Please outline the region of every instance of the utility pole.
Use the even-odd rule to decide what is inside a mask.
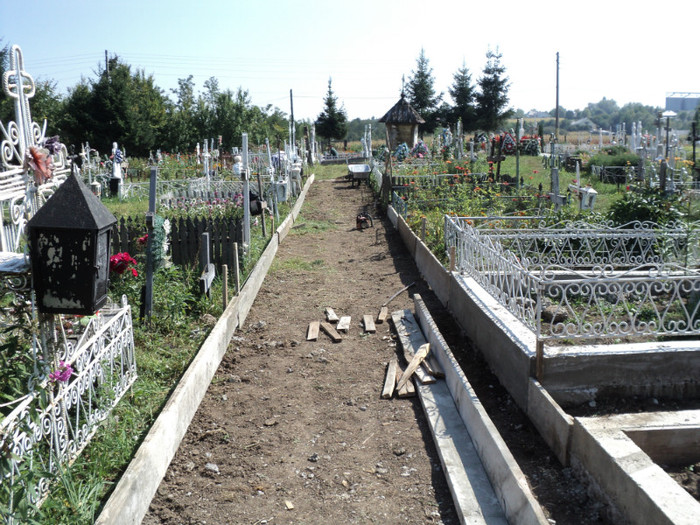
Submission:
[[[108,80],[109,82],[110,78],[109,64],[108,57],[108,50],[105,50],[105,68]]]
[[[556,96],[555,119],[555,137],[559,138],[558,137],[559,129],[559,51],[556,54]]]
[[[292,151],[295,151],[295,126],[294,122],[293,103],[293,93],[291,88],[290,91],[290,111],[291,131],[290,135]]]

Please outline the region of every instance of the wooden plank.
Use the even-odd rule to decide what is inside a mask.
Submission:
[[[363,323],[365,331],[366,332],[370,333],[374,333],[376,332],[376,328],[374,322],[374,321],[371,315],[363,315]]]
[[[410,378],[405,384],[401,390],[396,389],[397,397],[402,398],[413,397],[416,395],[415,386]],[[400,366],[397,369],[397,381],[403,373],[403,371]]]
[[[388,315],[388,308],[387,306],[383,306],[380,310],[376,320],[377,325],[378,324],[382,324],[387,319]]]
[[[422,361],[425,359],[428,354],[430,347],[429,343],[425,343],[416,351],[414,356],[406,369],[403,373],[397,384],[397,389],[400,390],[403,388],[413,374],[419,367]]]
[[[321,329],[329,336],[334,343],[342,341],[342,337],[337,332],[331,324],[326,322],[321,322],[320,325]]]
[[[325,310],[325,313],[327,321],[331,323],[335,323],[339,321],[339,318],[331,307],[327,307]]]
[[[343,331],[347,333],[350,327],[351,321],[351,316],[341,316],[336,326],[336,330],[339,331]]]
[[[401,344],[406,362],[410,363],[419,347],[427,342],[419,326],[417,321],[409,309],[392,312],[391,318],[393,323]],[[436,376],[422,366],[415,371],[416,376],[422,384],[433,384],[436,380]],[[425,366],[425,361],[421,364]]]
[[[396,357],[393,357],[390,361],[388,365],[384,384],[381,396],[384,399],[390,399],[394,392],[396,384],[398,364],[398,361]]]
[[[320,325],[320,321],[313,321],[309,323],[307,334],[307,341],[313,341],[317,340],[319,332]]]

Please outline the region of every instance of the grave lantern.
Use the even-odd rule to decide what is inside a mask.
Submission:
[[[59,313],[79,315],[92,315],[106,302],[109,281],[110,243],[112,226],[117,222],[115,217],[85,185],[73,173],[56,191],[52,197],[42,206],[27,224],[32,275],[38,310],[43,313]]]

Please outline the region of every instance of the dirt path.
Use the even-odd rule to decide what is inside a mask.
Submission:
[[[354,218],[362,211],[378,216],[369,190],[353,188],[343,178],[314,182],[293,230],[283,243],[242,330],[237,333],[143,521],[144,525],[175,524],[394,524],[459,523],[418,398],[380,400],[386,362],[397,353],[389,323],[379,324],[375,334],[364,335],[360,322],[363,314],[376,315],[381,304],[407,284],[416,282],[410,293],[420,293],[480,399],[519,464],[550,521],[558,525],[604,524],[605,506],[589,497],[570,469],[559,464],[528,419],[504,389],[420,277],[399,236],[388,223],[375,217],[373,228],[357,231]],[[352,315],[352,327],[342,342],[334,344],[322,333],[316,342],[305,341],[308,322],[324,319],[323,310],[330,305],[338,315]],[[414,307],[408,292],[400,294],[390,305],[390,311]]]
[[[378,324],[375,334],[364,334],[360,322],[363,314],[376,316],[380,305],[405,285],[418,281],[411,291],[432,299],[396,233],[376,218],[373,229],[356,230],[355,217],[361,210],[377,216],[370,191],[351,187],[344,179],[314,182],[293,230],[283,243],[242,330],[237,333],[144,520],[143,524],[182,524],[459,523],[418,398],[382,400],[380,394],[387,361],[397,353],[388,323]],[[352,315],[351,330],[336,345],[322,332],[316,342],[305,341],[308,322],[321,319],[328,305],[339,315]],[[414,306],[407,292],[391,302],[390,310]]]

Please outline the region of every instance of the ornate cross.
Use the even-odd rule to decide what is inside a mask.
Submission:
[[[2,75],[2,87],[8,97],[14,99],[15,111],[15,123],[9,123],[7,130],[2,128],[8,146],[12,148],[20,166],[23,162],[25,154],[28,148],[41,140],[43,134],[38,125],[32,121],[29,104],[29,99],[35,95],[35,83],[31,75],[24,70],[22,50],[17,45],[13,45],[10,54],[10,68]],[[2,159],[6,162],[11,159]]]

